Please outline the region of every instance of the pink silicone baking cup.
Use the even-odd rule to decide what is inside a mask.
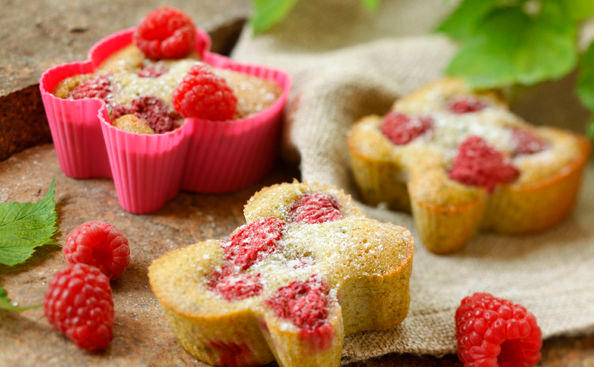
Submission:
[[[120,204],[125,209],[134,213],[148,213],[156,211],[181,190],[205,193],[219,193],[235,191],[255,183],[264,177],[271,169],[277,156],[282,113],[288,97],[291,81],[287,73],[263,67],[239,64],[223,56],[208,52],[210,40],[206,32],[198,31],[196,48],[203,61],[219,68],[224,68],[275,81],[282,89],[282,94],[269,109],[243,119],[228,121],[213,121],[197,119],[186,119],[181,127],[165,134],[145,135],[132,133],[120,130],[111,125],[105,104],[99,99],[68,100],[56,97],[51,92],[59,82],[73,75],[93,72],[106,57],[132,43],[133,28],[108,36],[99,42],[90,50],[88,61],[61,65],[45,71],[40,80],[40,89],[61,169],[66,175],[76,178],[105,177],[113,178]]]

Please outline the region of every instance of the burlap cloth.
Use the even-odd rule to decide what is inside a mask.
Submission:
[[[440,76],[456,47],[441,36],[426,34],[448,10],[444,0],[383,0],[378,14],[370,15],[361,8],[358,0],[301,0],[288,19],[268,33],[254,37],[248,28],[244,32],[232,57],[240,61],[266,64],[287,70],[293,75],[295,84],[289,105],[284,140],[284,157],[291,159],[299,158],[303,180],[339,186],[357,198],[349,165],[346,136],[349,126],[360,117],[372,113],[384,114],[398,96]],[[522,304],[535,314],[545,337],[594,332],[594,169],[589,165],[576,210],[568,220],[544,233],[521,237],[481,233],[460,252],[450,256],[437,256],[426,251],[417,235],[411,215],[358,204],[372,217],[407,227],[415,237],[416,246],[411,287],[411,304],[407,319],[394,330],[361,333],[347,337],[343,357],[344,363],[361,360],[392,352],[405,352],[439,355],[455,351],[454,311],[463,297],[477,291],[486,291]],[[571,98],[557,90],[572,80],[549,86],[555,96],[536,90],[520,91],[518,109],[535,123],[555,123],[567,125],[567,121],[584,121],[584,113]]]

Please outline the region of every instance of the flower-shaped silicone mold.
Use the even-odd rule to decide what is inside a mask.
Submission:
[[[196,51],[202,61],[218,68],[231,70],[274,81],[282,88],[282,94],[270,107],[259,113],[240,119],[229,121],[214,121],[186,118],[182,126],[168,133],[152,135],[142,135],[121,130],[110,124],[108,111],[103,101],[96,99],[79,99],[75,100],[58,98],[52,92],[61,81],[74,75],[91,73],[105,60],[116,52],[132,44],[134,28],[116,33],[101,40],[90,50],[87,61],[65,64],[47,70],[40,78],[40,89],[59,162],[62,170],[66,175],[76,178],[106,177],[113,178],[120,203],[124,209],[136,213],[149,213],[157,210],[181,190],[206,193],[217,193],[237,190],[255,183],[268,173],[276,159],[280,132],[280,122],[290,87],[290,78],[286,73],[264,67],[238,64],[223,56],[208,52],[210,41],[208,35],[201,30],[197,30]]]
[[[413,239],[406,229],[366,218],[343,192],[325,186],[295,183],[269,186],[253,196],[243,210],[248,224],[237,229],[226,241],[209,240],[173,251],[154,261],[149,270],[150,283],[178,339],[186,350],[201,360],[214,365],[241,366],[264,364],[275,360],[284,367],[319,366],[339,366],[344,336],[360,331],[392,328],[406,318],[409,302],[408,292],[413,252]]]
[[[445,79],[429,85],[397,101],[392,110],[383,119],[378,116],[365,117],[352,127],[348,137],[348,143],[353,173],[361,194],[367,202],[374,205],[384,202],[394,209],[411,210],[419,233],[426,247],[437,254],[456,251],[470,239],[479,228],[506,234],[526,233],[546,229],[564,219],[573,208],[590,144],[585,138],[569,132],[552,128],[531,126],[510,112],[499,96],[493,92],[473,93],[459,80]]]

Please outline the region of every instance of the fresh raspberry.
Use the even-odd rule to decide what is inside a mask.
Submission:
[[[287,224],[281,220],[274,217],[270,217],[262,219],[243,226],[230,237],[230,241],[223,245],[226,260],[243,270],[247,269],[267,255],[275,251],[279,246],[279,241]]]
[[[77,85],[71,92],[70,97],[73,99],[94,98],[98,98],[102,100],[107,101],[109,95],[113,92],[111,83],[107,76],[103,75],[99,75],[91,79],[89,79]]]
[[[130,258],[130,253],[128,241],[118,229],[108,223],[95,221],[84,223],[71,231],[67,237],[63,248],[65,260],[71,264],[83,263],[97,267],[109,278],[113,280],[119,277],[124,271],[129,264]]]
[[[476,98],[462,97],[454,100],[450,102],[449,107],[450,111],[456,114],[463,114],[468,113],[477,112],[485,108],[486,104]]]
[[[211,72],[207,66],[197,64],[192,66],[186,75],[174,91],[172,97],[172,102],[174,107],[182,116],[202,119],[219,121],[232,119],[236,113],[237,109],[237,98],[232,89],[222,77],[218,76]]]
[[[431,117],[423,116],[411,117],[405,114],[391,110],[384,118],[384,120],[380,128],[383,134],[395,144],[398,145],[403,145],[408,143],[432,128],[433,126],[433,121]]]
[[[512,128],[512,137],[514,144],[514,155],[529,154],[534,154],[542,151],[546,149],[547,145],[545,141],[528,130],[520,128]]]
[[[108,277],[97,268],[86,264],[79,263],[60,271],[54,275],[45,294],[44,305],[45,314],[50,323],[58,330],[69,338],[78,346],[90,352],[105,349],[113,338],[113,319],[114,315],[112,293]]]
[[[189,54],[195,46],[196,34],[196,28],[190,17],[179,10],[169,7],[161,7],[147,14],[138,26],[134,35],[134,41],[137,47],[150,59],[170,59],[181,58]]]
[[[230,267],[226,267],[214,271],[208,284],[211,289],[219,294],[229,301],[235,300],[239,300],[259,295],[262,291],[263,287],[259,274],[234,273]]]
[[[493,147],[480,137],[471,135],[466,138],[459,146],[457,155],[454,160],[452,168],[449,173],[449,178],[467,185],[483,186],[491,193],[497,184],[507,183],[515,180],[519,175],[518,169],[514,167],[504,155]]]
[[[297,327],[305,331],[312,332],[322,327],[327,323],[328,313],[328,302],[327,298],[328,290],[326,284],[314,276],[304,281],[293,281],[289,285],[279,288],[274,295],[266,300],[266,304],[270,307],[276,316],[285,319],[289,320]]]
[[[486,293],[477,293],[463,299],[455,315],[458,356],[466,367],[513,367],[518,366],[527,367],[535,364],[541,359],[540,349],[542,345],[541,331],[533,314],[527,311],[525,307],[518,305],[506,300],[498,298]]]
[[[170,70],[169,69],[163,66],[155,65],[157,66],[145,65],[137,72],[138,76],[142,78],[156,78],[168,72]]]
[[[343,218],[343,215],[340,210],[340,206],[337,201],[333,196],[323,193],[315,193],[313,194],[307,194],[294,203],[290,210],[291,221],[296,222],[302,222],[312,224],[328,222],[338,220]]]
[[[112,106],[112,120],[115,120],[124,115],[129,114],[133,114],[147,121],[149,125],[155,133],[159,134],[168,132],[174,130],[176,125],[175,123],[180,117],[177,113],[170,111],[166,103],[158,97],[152,96],[142,96],[133,100],[129,106],[118,105]]]

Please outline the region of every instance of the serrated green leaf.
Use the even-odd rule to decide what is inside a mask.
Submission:
[[[437,27],[436,31],[445,33],[451,38],[460,40],[471,36],[479,23],[487,14],[497,6],[497,0],[463,0],[451,14]]]
[[[566,0],[572,18],[578,21],[581,21],[594,16],[594,0]]]
[[[580,64],[580,69],[577,88],[577,93],[582,103],[591,110],[594,115],[594,42],[592,42],[586,51],[582,56]],[[594,138],[594,116],[588,127],[587,132],[590,138]]]
[[[250,22],[255,33],[258,33],[267,30],[284,19],[297,2],[297,0],[253,0],[253,14]]]
[[[4,309],[5,310],[18,312],[30,309],[32,309],[40,307],[42,305],[34,305],[22,307],[17,306],[13,305],[11,301],[3,287],[0,284],[0,309]]]
[[[379,6],[380,0],[362,0],[363,5],[370,11],[373,12],[377,11],[377,10]]]
[[[519,6],[495,9],[487,15],[451,62],[447,69],[447,74],[463,77],[472,87],[479,88],[500,87],[517,83],[529,85],[545,80],[559,78],[574,68],[577,60],[576,25],[568,16],[568,10],[565,4],[556,0],[543,0],[542,7],[537,15],[531,16],[527,14]]]
[[[21,263],[28,259],[32,254],[36,247],[49,244],[55,244],[52,238],[57,229],[56,225],[57,215],[55,208],[54,195],[55,180],[53,180],[45,197],[36,203],[23,203],[13,202],[0,204],[0,263],[10,266]]]

